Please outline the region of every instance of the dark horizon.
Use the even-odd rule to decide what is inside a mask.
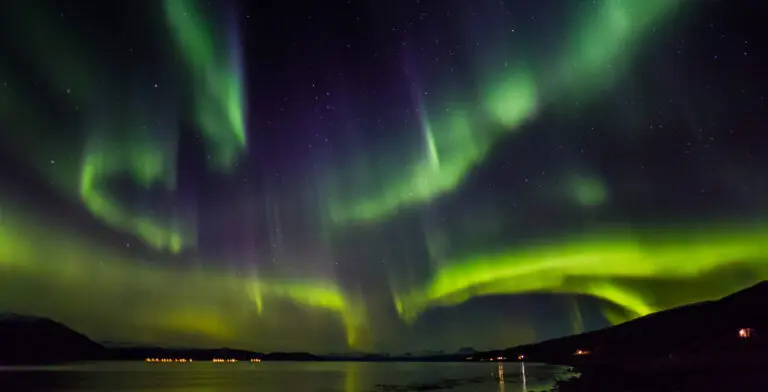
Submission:
[[[92,360],[135,360],[151,363],[206,361],[308,361],[331,362],[344,361],[367,362],[480,362],[485,361],[546,363],[552,365],[601,366],[625,366],[640,367],[664,361],[669,371],[689,362],[695,363],[703,352],[721,355],[735,355],[733,359],[747,367],[768,353],[768,342],[760,336],[768,326],[768,317],[752,310],[764,307],[768,298],[768,280],[755,285],[715,300],[691,304],[655,313],[611,327],[530,344],[479,351],[471,347],[464,347],[454,352],[412,350],[406,353],[370,352],[323,353],[303,351],[289,352],[258,352],[228,347],[177,347],[141,345],[110,345],[103,342],[95,342],[62,324],[46,318],[0,313],[0,342],[5,348],[0,358],[0,363],[16,364]],[[679,330],[689,331],[680,337]]]

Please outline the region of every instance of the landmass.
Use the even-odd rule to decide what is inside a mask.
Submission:
[[[765,365],[768,361],[768,289],[768,280],[718,300],[693,304],[656,313],[615,326],[595,331],[508,349],[475,354],[474,360],[488,360],[502,358],[573,366],[581,373],[580,377],[560,382],[558,386],[560,391],[651,391],[655,392],[676,391],[768,391],[768,376],[765,372]]]
[[[466,347],[453,354],[430,353],[397,355],[360,353],[321,355],[282,352],[264,353],[226,348],[215,349],[150,347],[144,346],[102,345],[60,323],[46,318],[0,313],[0,364],[43,363],[85,360],[139,360],[173,358],[210,361],[214,358],[241,361],[418,361],[440,362],[461,361],[520,361],[572,366],[581,376],[558,382],[558,391],[655,391],[735,391],[768,390],[768,376],[764,371],[768,356],[768,280],[718,300],[693,304],[652,314],[619,325],[581,334],[500,350],[482,352]]]
[[[98,359],[108,356],[107,350],[101,345],[60,323],[46,318],[8,313],[0,313],[0,364],[24,364],[61,362]]]
[[[42,317],[0,312],[0,364],[9,365],[42,364],[68,362],[102,360],[141,360],[180,359],[198,361],[210,361],[214,359],[241,361],[351,361],[371,362],[392,361],[460,361],[465,356],[456,354],[437,355],[433,353],[396,355],[367,353],[344,353],[324,355],[317,355],[306,352],[271,352],[267,353],[229,348],[174,348],[110,342],[99,343],[57,321]]]

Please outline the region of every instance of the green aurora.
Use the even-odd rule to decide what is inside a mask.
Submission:
[[[120,81],[119,71],[109,67],[47,10],[29,1],[8,6],[38,23],[15,22],[9,27],[28,40],[20,50],[61,99],[67,100],[85,119],[80,123],[56,123],[34,115],[41,110],[32,95],[12,83],[0,90],[0,115],[10,131],[2,130],[0,140],[10,146],[35,145],[47,129],[59,126],[63,148],[42,145],[29,155],[15,154],[59,196],[86,209],[94,220],[149,247],[147,252],[132,252],[120,244],[107,244],[15,194],[10,184],[0,188],[0,310],[47,315],[99,339],[300,350],[318,340],[306,331],[311,328],[352,349],[371,349],[383,327],[376,327],[378,306],[359,285],[349,285],[331,273],[278,273],[268,268],[235,274],[196,251],[199,228],[172,206],[162,213],[144,211],[120,198],[113,185],[127,177],[131,183],[173,205],[179,173],[177,144],[183,131],[173,119],[188,108],[202,139],[210,170],[226,175],[237,170],[237,164],[249,154],[248,124],[245,73],[235,26],[218,27],[214,14],[193,0],[165,0],[158,13],[166,24],[155,27],[168,35],[166,50],[178,56],[177,66],[189,103],[172,94],[150,99],[146,93],[132,93],[131,85],[143,82],[148,90],[158,86],[144,79]],[[447,111],[431,98],[419,103],[421,145],[403,150],[383,147],[356,161],[334,166],[320,181],[318,218],[337,236],[391,219],[405,210],[427,205],[458,190],[472,170],[481,165],[498,143],[518,136],[544,107],[558,106],[575,95],[585,101],[604,95],[642,48],[652,44],[658,26],[695,10],[695,2],[603,0],[595,7],[574,11],[573,24],[549,69],[528,66],[515,47],[493,47],[493,57],[510,56],[509,64],[477,58],[480,104],[451,99]],[[428,278],[409,283],[390,281],[391,300],[386,301],[406,324],[414,324],[430,309],[456,306],[479,297],[536,293],[578,294],[603,300],[607,319],[615,323],[694,301],[712,299],[768,278],[768,230],[761,219],[749,223],[701,220],[680,225],[638,227],[612,225],[495,250],[443,257],[431,254],[433,270]],[[569,197],[584,208],[598,208],[611,199],[611,189],[598,174],[575,174],[562,182]],[[0,60],[0,77],[13,78],[9,65]],[[120,102],[117,109],[105,110],[105,101]],[[55,66],[44,53],[57,55]]]
[[[73,327],[101,337],[109,330],[107,338],[117,339],[126,334],[143,341],[162,343],[166,339],[192,338],[191,342],[209,342],[248,345],[253,335],[284,324],[299,323],[304,327],[315,325],[326,330],[335,324],[337,329],[345,331],[346,343],[352,347],[356,346],[365,330],[365,315],[358,299],[342,291],[334,282],[315,278],[304,279],[277,277],[239,277],[219,271],[198,267],[174,268],[166,263],[159,263],[137,257],[116,256],[116,251],[83,239],[52,222],[38,226],[39,214],[24,212],[23,204],[5,198],[0,223],[0,305],[5,310],[42,314],[70,322]],[[304,330],[281,327],[290,339],[309,344],[302,336]],[[285,301],[307,308],[294,316],[286,308]],[[325,314],[334,316],[329,322]],[[70,320],[87,320],[80,323]],[[79,303],[88,306],[72,306]]]
[[[364,160],[347,165],[354,172],[345,174],[340,177],[354,182],[350,186],[332,176],[327,197],[332,220],[338,222],[375,220],[384,218],[407,206],[428,202],[459,187],[467,173],[482,162],[498,141],[519,131],[534,118],[542,105],[557,105],[560,98],[576,95],[586,99],[604,89],[621,70],[621,64],[631,61],[633,51],[639,50],[651,27],[672,17],[682,5],[676,1],[656,0],[637,2],[617,0],[605,0],[576,18],[572,42],[567,43],[551,69],[535,72],[523,67],[517,68],[506,62],[502,68],[484,67],[480,75],[483,104],[479,113],[460,104],[452,104],[438,118],[431,118],[422,110],[422,130],[425,136],[422,150],[417,152],[419,156],[401,170],[391,170],[390,157],[380,160],[385,166],[369,168]],[[393,173],[390,176],[370,178],[370,173]],[[502,53],[515,50],[501,46],[493,50]],[[373,193],[360,194],[354,190],[364,191],[382,189]],[[435,105],[446,106],[442,101]]]

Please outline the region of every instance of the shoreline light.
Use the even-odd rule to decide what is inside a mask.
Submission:
[[[181,358],[146,358],[145,361],[147,363],[189,363],[193,362],[193,359]]]
[[[214,363],[233,363],[238,362],[238,360],[234,358],[213,358],[211,361]]]

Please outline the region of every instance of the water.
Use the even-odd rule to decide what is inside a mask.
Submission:
[[[501,383],[491,375],[498,369],[496,363],[362,363],[340,362],[276,362],[220,364],[201,362],[182,364],[153,364],[141,362],[99,362],[67,365],[34,367],[0,367],[0,391],[49,392],[111,391],[130,392],[254,392],[288,391],[295,392],[406,392],[419,390],[467,392],[501,391],[506,392],[539,391],[551,389],[556,377],[566,374],[563,368],[532,364],[525,364],[525,385],[519,363],[504,364],[505,383]]]

